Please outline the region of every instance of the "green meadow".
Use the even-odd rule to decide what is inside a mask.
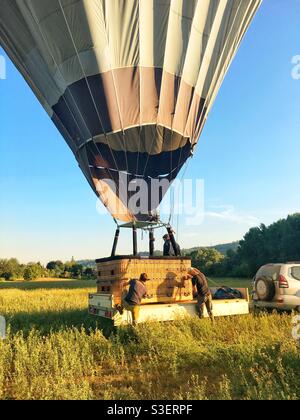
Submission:
[[[104,324],[87,314],[87,295],[95,291],[95,281],[46,281],[27,283],[0,283],[0,314],[6,317],[8,330],[6,340],[0,340],[0,399],[30,399],[34,400],[65,399],[79,400],[84,399],[167,399],[202,399],[300,399],[300,366],[299,343],[292,338],[292,315],[263,314],[217,319],[213,327],[209,321],[190,318],[170,323],[150,323],[133,328],[129,326],[114,330],[109,323]],[[243,280],[213,280],[218,284],[229,284],[236,287],[249,286],[250,282]]]

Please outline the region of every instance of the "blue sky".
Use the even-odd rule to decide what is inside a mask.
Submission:
[[[265,0],[252,25],[225,80],[198,145],[197,152],[188,167],[185,177],[194,179],[201,178],[205,181],[205,219],[199,226],[187,226],[183,217],[179,219],[179,240],[182,246],[209,245],[241,239],[251,226],[272,222],[300,210],[300,164],[300,81],[292,78],[292,58],[300,53],[300,2],[296,0]],[[25,262],[35,260],[46,262],[52,259],[93,258],[109,254],[115,226],[109,215],[103,216],[96,211],[96,198],[80,171],[72,154],[25,82],[7,59],[7,79],[0,82],[0,258],[16,257]],[[120,243],[120,252],[130,252],[132,239],[126,231]],[[141,249],[147,249],[147,240],[140,243]],[[159,232],[158,248],[162,245]]]

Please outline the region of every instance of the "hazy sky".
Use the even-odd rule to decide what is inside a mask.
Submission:
[[[265,0],[255,19],[227,76],[198,145],[197,153],[188,166],[185,178],[203,179],[205,184],[205,219],[199,226],[187,226],[184,217],[179,220],[179,240],[182,246],[209,245],[241,239],[251,226],[272,222],[300,210],[299,182],[300,178],[300,80],[292,78],[292,58],[300,54],[300,0]],[[115,226],[109,215],[99,215],[96,209],[96,198],[78,167],[72,154],[27,85],[11,63],[7,59],[7,78],[0,83],[0,258],[16,257],[25,262],[33,260],[47,261],[53,259],[92,258],[109,255]],[[120,252],[131,252],[131,239],[129,233],[125,232],[120,243]],[[140,244],[141,249],[147,249],[147,239]],[[156,247],[162,246],[159,231]]]

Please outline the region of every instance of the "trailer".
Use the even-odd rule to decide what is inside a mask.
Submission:
[[[142,302],[140,310],[139,323],[154,321],[172,321],[189,316],[197,316],[196,305],[197,301],[193,299],[192,286],[191,281],[185,279],[191,264],[191,259],[187,257],[151,257],[129,256],[114,256],[107,258],[96,260],[98,273],[97,292],[89,295],[89,314],[102,318],[111,320],[114,326],[128,325],[132,323],[131,313],[125,310],[122,315],[118,309],[122,302],[122,298],[127,292],[129,279],[138,279],[141,273],[147,273],[150,280],[147,284],[148,294]],[[249,314],[249,292],[247,288],[239,288],[242,298],[238,299],[213,300],[213,311],[215,317]],[[211,288],[211,292],[213,296],[218,288]],[[208,316],[205,310],[204,316]]]
[[[138,323],[143,323],[153,321],[173,321],[191,316],[196,316],[196,300],[171,303],[161,303],[145,304],[141,305],[140,314]],[[113,295],[89,294],[89,314],[102,318],[111,320],[114,326],[128,325],[132,323],[131,313],[126,311],[121,315],[115,307]],[[244,299],[213,300],[213,311],[215,317],[221,317],[237,315],[244,315],[249,314],[249,295],[247,287],[238,289],[242,294]],[[206,310],[203,317],[208,317]],[[212,293],[217,289],[211,289]]]

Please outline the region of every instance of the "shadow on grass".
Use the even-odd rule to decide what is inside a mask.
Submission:
[[[114,330],[112,321],[92,316],[88,314],[87,310],[72,310],[68,311],[63,311],[59,312],[51,311],[30,313],[22,312],[15,314],[6,316],[7,324],[13,334],[22,331],[26,337],[33,329],[34,329],[43,335],[48,335],[51,331],[56,332],[64,331],[71,328],[83,328],[86,332],[93,331],[97,329],[101,330],[106,337],[109,337]]]
[[[49,289],[73,289],[92,288],[96,288],[96,280],[71,280],[67,281],[63,280],[60,281],[45,281],[23,282],[0,282],[0,289],[11,289],[26,290]]]

